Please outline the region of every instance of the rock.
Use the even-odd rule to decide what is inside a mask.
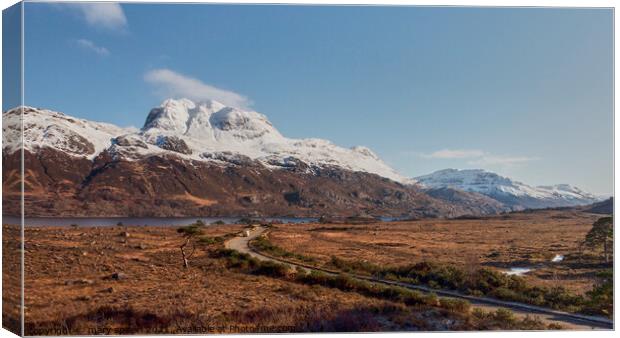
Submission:
[[[143,250],[147,248],[147,246],[141,243],[140,244],[133,247],[136,249],[138,249]]]
[[[114,288],[112,287],[108,287],[110,288],[103,289],[98,292],[105,293],[110,293],[114,292]]]
[[[157,138],[156,145],[160,148],[180,153],[185,154],[192,154],[191,150],[188,146],[183,139],[175,136],[160,136]]]
[[[119,136],[113,140],[114,143],[120,146],[128,147],[131,146],[144,148],[148,148],[148,147],[145,143],[138,139],[125,136]]]
[[[125,232],[121,232],[119,235],[119,236],[127,238],[131,236],[130,235],[128,232],[124,231]]]
[[[115,280],[119,281],[120,280],[124,280],[128,278],[128,277],[125,273],[121,272],[116,272],[112,274],[103,278],[106,280]]]
[[[242,165],[252,165],[253,161],[250,157],[243,155],[227,151],[222,152],[206,152],[200,155],[206,159],[212,159],[216,160],[230,163],[241,166]]]
[[[74,299],[77,301],[87,301],[91,300],[91,297],[86,295],[82,295],[84,296],[79,296]]]

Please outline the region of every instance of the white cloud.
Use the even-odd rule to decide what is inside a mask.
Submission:
[[[507,166],[538,160],[538,158],[534,157],[526,157],[522,156],[518,157],[506,156],[486,155],[477,159],[467,162],[470,164],[475,165],[490,166],[494,165]]]
[[[108,49],[104,47],[96,45],[95,43],[89,40],[85,39],[78,39],[77,41],[76,39],[76,44],[83,49],[91,51],[101,56],[108,56],[110,53]]]
[[[157,93],[164,98],[174,97],[181,98],[187,98],[196,101],[206,100],[208,99],[218,101],[226,105],[241,108],[247,108],[251,105],[251,101],[246,97],[237,93],[219,88],[205,83],[199,80],[173,71],[168,69],[156,69],[150,71],[145,74],[145,80],[156,88]]]
[[[99,27],[112,30],[122,30],[126,28],[127,24],[127,20],[121,5],[117,3],[69,3],[71,4],[66,4],[80,13],[80,14],[88,24],[95,27]]]
[[[536,160],[539,159],[535,157],[517,156],[505,156],[492,154],[478,149],[442,149],[429,154],[423,153],[419,155],[424,158],[441,159],[447,159],[468,160],[468,165],[487,166],[510,166]]]
[[[460,159],[467,158],[480,157],[486,154],[481,150],[461,150],[441,149],[443,150],[436,151],[430,154],[423,155],[423,157],[431,158],[444,159]]]

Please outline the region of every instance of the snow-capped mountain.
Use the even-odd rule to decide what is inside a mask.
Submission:
[[[166,101],[150,111],[141,129],[116,127],[110,124],[88,121],[45,109],[24,107],[3,113],[3,199],[5,213],[19,214],[22,195],[28,216],[252,216],[295,216],[302,217],[370,215],[403,217],[455,216],[496,210],[492,207],[481,210],[476,206],[446,202],[426,194],[419,189],[384,163],[370,150],[364,147],[342,148],[322,139],[294,139],[283,136],[264,115],[256,112],[227,107],[215,101],[197,102],[181,99]],[[26,171],[23,181],[25,194],[21,195],[22,135],[23,139],[23,161]]]
[[[111,146],[116,136],[138,131],[133,128],[121,128],[111,124],[91,121],[72,117],[59,112],[43,109],[38,109],[30,107],[23,107],[23,144],[25,149],[34,150],[47,147],[59,150],[71,155],[86,157],[91,159]],[[21,109],[17,108],[3,113],[3,151],[12,152],[20,149],[22,140],[21,135],[21,126],[22,120]]]
[[[32,150],[48,147],[73,155],[93,159],[104,150],[128,160],[169,153],[188,159],[224,163],[238,162],[240,158],[254,160],[274,168],[286,166],[292,161],[301,161],[310,166],[326,167],[331,166],[353,171],[372,173],[402,183],[410,183],[409,179],[401,175],[384,163],[379,157],[366,147],[343,148],[323,139],[294,139],[283,136],[264,115],[257,112],[228,107],[216,101],[194,102],[187,99],[168,99],[158,107],[151,110],[141,130],[122,128],[106,123],[93,122],[68,116],[62,113],[24,106],[24,148]],[[12,140],[19,140],[19,110],[13,110],[6,113],[5,119],[3,145],[12,149],[19,148],[19,144]]]
[[[481,169],[468,169],[464,170],[446,169],[415,178],[419,185],[426,188],[451,188],[478,193],[488,196],[504,204],[513,209],[554,207],[584,205],[599,201],[597,197],[578,188],[567,184],[562,184],[550,186],[538,186],[534,187]]]
[[[106,123],[89,121],[46,109],[24,107],[3,113],[3,187],[7,212],[19,212],[21,205],[21,180],[20,176],[22,139],[26,172],[24,177],[25,203],[32,216],[200,216],[283,215],[304,216],[373,214],[381,216],[420,217],[492,214],[509,210],[588,204],[598,200],[593,196],[569,185],[534,187],[482,170],[443,170],[414,180],[400,175],[366,147],[343,148],[323,139],[288,139],[276,129],[266,116],[257,112],[229,107],[215,101],[195,102],[185,99],[169,99],[150,111],[142,128],[122,128]]]

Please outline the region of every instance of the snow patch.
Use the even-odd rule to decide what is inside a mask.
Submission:
[[[230,107],[215,101],[194,102],[188,99],[169,99],[149,112],[144,125],[140,130],[120,128],[110,124],[89,121],[71,117],[49,110],[25,107],[24,122],[25,129],[24,142],[26,149],[34,151],[44,147],[54,148],[72,155],[92,159],[105,150],[129,160],[134,160],[154,155],[170,153],[173,148],[175,156],[193,160],[235,164],[257,161],[271,168],[303,165],[320,167],[331,166],[353,171],[372,173],[405,184],[413,183],[410,179],[403,176],[387,165],[370,149],[360,146],[347,149],[322,139],[296,139],[284,137],[262,113]],[[5,121],[3,143],[5,149],[19,150],[19,142],[9,141],[19,139],[20,113],[15,111],[8,111],[2,116]]]
[[[468,169],[464,170],[452,169],[445,169],[426,175],[414,178],[420,186],[428,188],[452,188],[484,194],[493,198],[510,196],[520,198],[529,198],[544,201],[560,203],[564,205],[574,205],[591,203],[597,200],[596,196],[583,191],[567,184],[562,184],[550,186],[543,186],[533,187],[528,185],[497,174],[480,169]]]

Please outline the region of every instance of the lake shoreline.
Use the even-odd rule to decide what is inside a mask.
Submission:
[[[247,220],[251,219],[263,222],[296,223],[317,222],[318,218],[271,217],[259,218],[237,217],[138,217],[134,218],[130,217],[33,217],[24,219],[24,223],[25,227],[55,226],[70,226],[74,225],[86,227],[105,226],[183,226],[188,225],[200,220],[209,226],[214,223],[235,224],[243,223]],[[3,215],[2,224],[21,226],[21,218]]]

